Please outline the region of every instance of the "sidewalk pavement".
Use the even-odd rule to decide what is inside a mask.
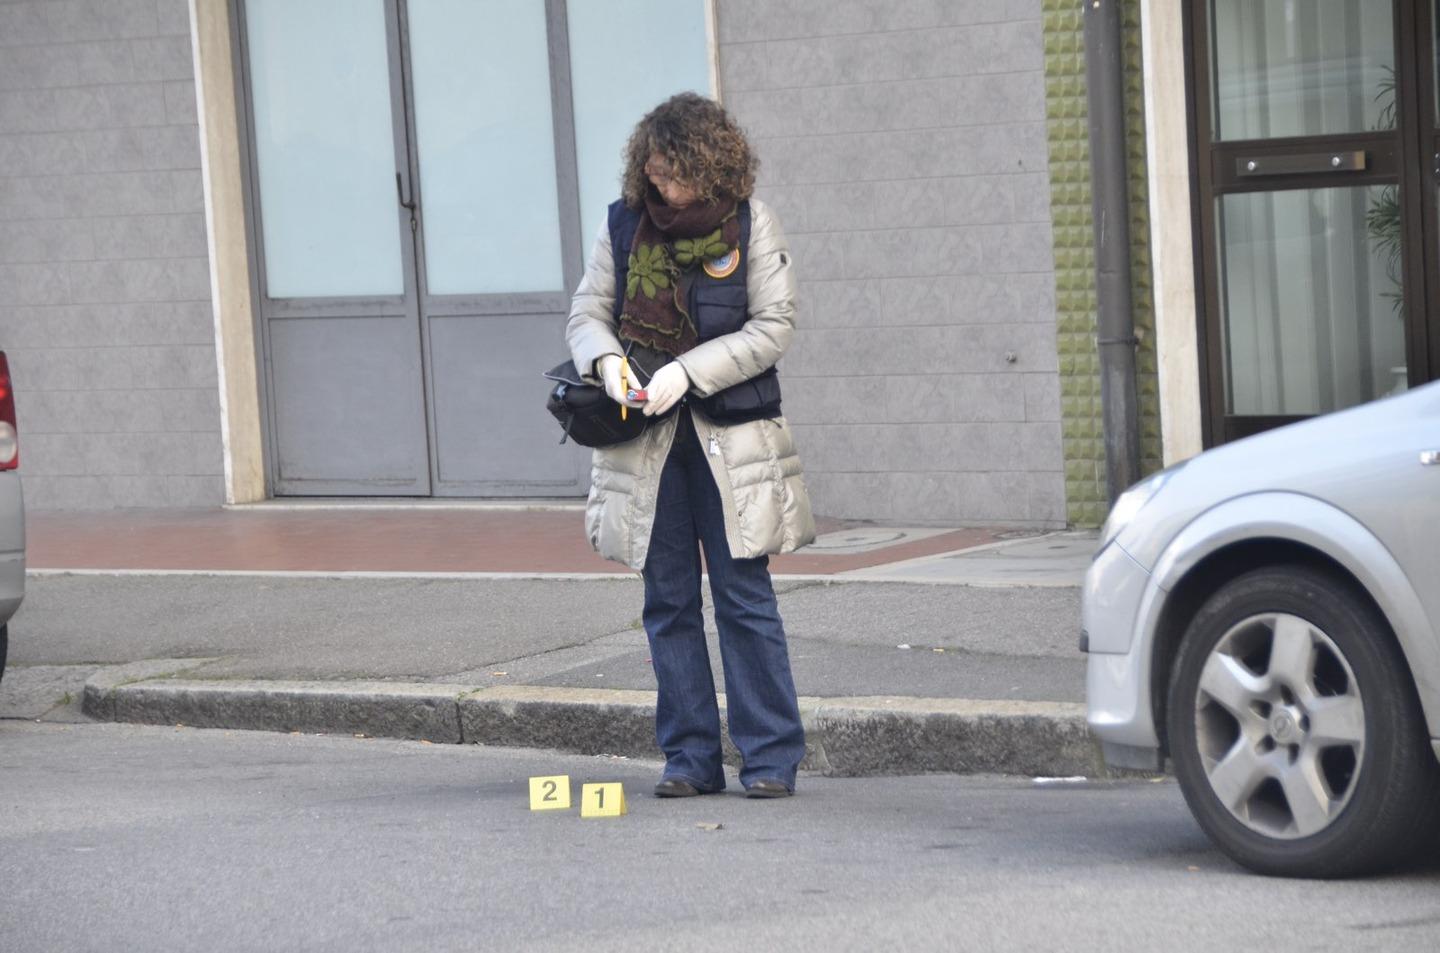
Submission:
[[[640,616],[642,588],[636,575],[589,553],[576,506],[334,505],[306,503],[195,511],[30,514],[28,598],[11,624],[11,667],[0,686],[0,716],[60,720],[104,719],[158,724],[337,733],[563,749],[585,753],[654,757],[654,682]],[[1078,650],[1078,586],[1095,544],[1094,534],[882,527],[829,522],[814,547],[772,561],[810,745],[807,769],[850,775],[972,770],[1069,777],[1104,772],[1083,723],[1084,661]]]

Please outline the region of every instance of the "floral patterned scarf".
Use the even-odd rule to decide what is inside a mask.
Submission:
[[[679,208],[668,206],[652,188],[648,193],[630,251],[625,289],[616,289],[625,296],[619,326],[620,338],[676,356],[689,350],[698,343],[698,330],[686,307],[688,292],[700,264],[728,255],[739,243],[739,223],[734,199]]]

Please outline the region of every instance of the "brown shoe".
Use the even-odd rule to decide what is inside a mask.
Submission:
[[[671,798],[692,797],[700,795],[702,792],[689,782],[676,778],[664,778],[654,787],[654,796],[658,798]]]
[[[768,779],[758,779],[746,787],[746,797],[756,799],[769,799],[789,797],[793,794],[792,790],[780,781]]]

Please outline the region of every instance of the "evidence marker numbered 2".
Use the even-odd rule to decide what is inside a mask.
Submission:
[[[530,811],[568,810],[571,808],[571,782],[568,775],[533,777],[529,778]]]

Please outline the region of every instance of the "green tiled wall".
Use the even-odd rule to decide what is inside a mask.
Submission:
[[[1043,0],[1050,174],[1057,296],[1057,338],[1062,404],[1062,426],[1068,519],[1077,526],[1098,526],[1106,516],[1105,463],[1099,367],[1096,339],[1096,303],[1082,6],[1074,0]],[[1154,346],[1154,313],[1150,256],[1139,0],[1123,0],[1125,43],[1125,92],[1131,240],[1132,306],[1136,332],[1141,341],[1136,357],[1142,472],[1158,470],[1161,456],[1157,365]]]

